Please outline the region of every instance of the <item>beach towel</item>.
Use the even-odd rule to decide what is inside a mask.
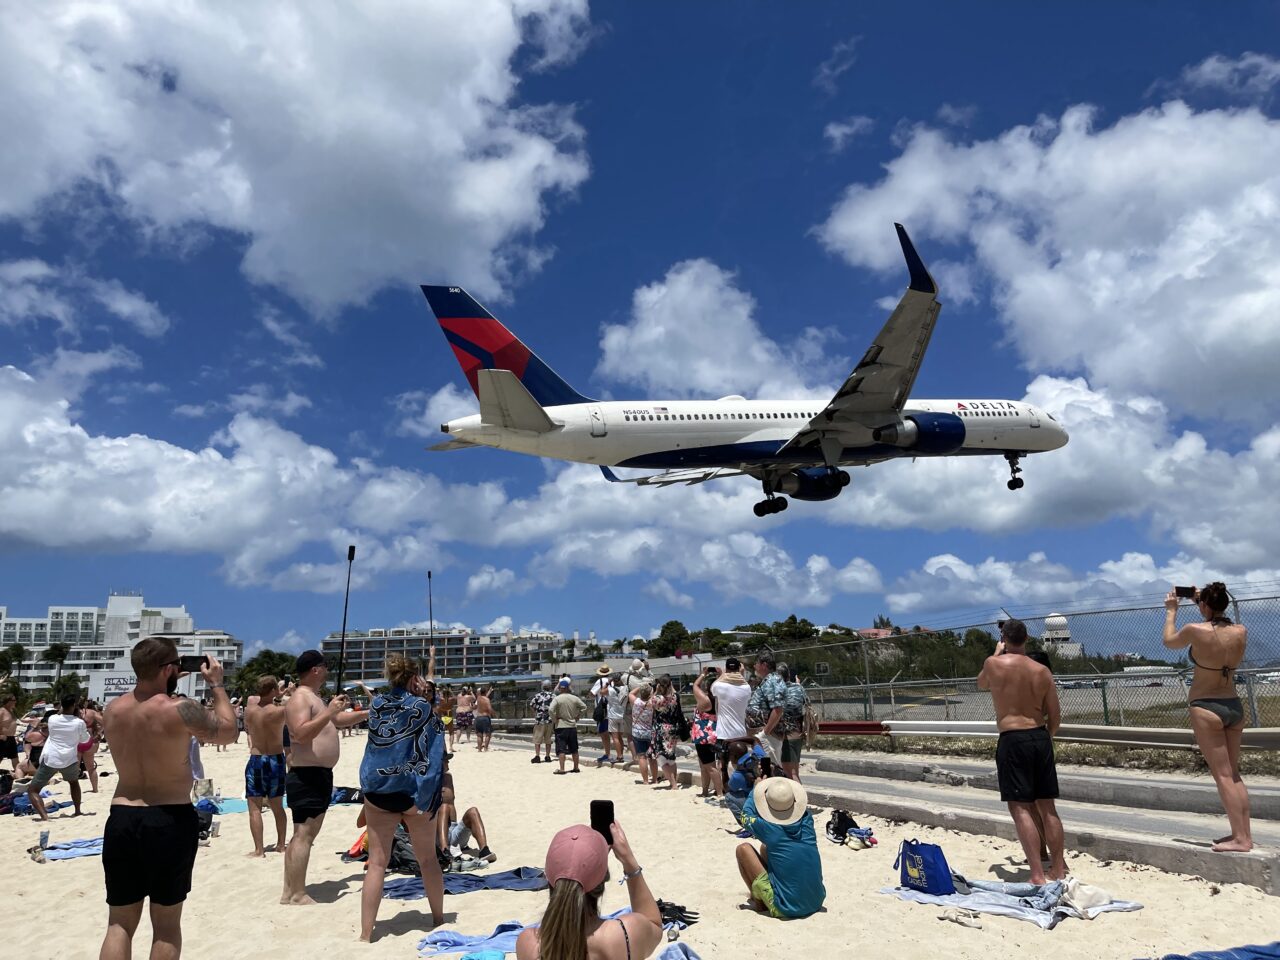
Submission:
[[[72,840],[48,846],[44,851],[44,858],[49,861],[73,859],[83,857],[102,856],[103,837],[92,838]]]
[[[1144,908],[1138,903],[1120,900],[1080,909],[1063,902],[1064,883],[1056,881],[1041,886],[1022,883],[1005,883],[967,880],[954,874],[957,891],[967,889],[972,892],[937,896],[902,887],[881,889],[880,893],[894,895],[906,901],[954,907],[1029,921],[1045,929],[1052,929],[1064,918],[1092,919],[1103,912],[1132,912]]]
[[[436,931],[427,935],[419,944],[419,956],[433,956],[450,953],[497,951],[514,953],[517,938],[526,927],[537,927],[538,923],[524,924],[514,920],[501,923],[489,935],[470,936],[447,930]],[[600,919],[607,920],[615,919],[631,911],[628,906]]]
[[[520,867],[510,870],[486,875],[448,873],[444,875],[445,894],[461,894],[478,890],[504,890],[533,891],[546,889],[548,885],[542,869],[533,867]],[[413,900],[425,898],[422,880],[418,876],[387,881],[384,886],[384,897],[397,900]]]
[[[484,951],[469,953],[460,958],[460,960],[504,960],[505,956],[505,952],[494,950],[484,950]],[[450,718],[445,718],[446,724]]]
[[[24,794],[14,797],[12,811],[13,816],[27,816],[34,815],[35,811],[28,797]],[[47,801],[45,803],[46,812],[51,813],[55,811],[73,806],[71,801]]]
[[[661,953],[657,955],[656,960],[701,960],[700,956],[690,947],[686,944],[680,941],[676,941],[668,944],[666,948]]]
[[[1250,945],[1218,951],[1200,951],[1190,954],[1167,954],[1160,960],[1275,960],[1280,957],[1280,940],[1267,945]]]

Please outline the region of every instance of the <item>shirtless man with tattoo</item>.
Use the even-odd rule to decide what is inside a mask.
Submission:
[[[197,850],[198,823],[190,798],[192,778],[189,746],[192,735],[205,742],[230,743],[236,736],[235,717],[224,686],[222,665],[210,655],[201,670],[213,698],[212,711],[192,700],[173,698],[180,672],[178,651],[172,640],[152,636],[134,645],[130,659],[138,681],[135,689],[111,702],[103,713],[103,726],[110,743],[118,777],[104,833],[102,858],[109,909],[108,927],[99,960],[114,960],[131,957],[132,939],[141,918],[145,900],[149,899],[153,936],[152,956],[179,957],[181,950],[181,913],[191,886],[192,870]]]

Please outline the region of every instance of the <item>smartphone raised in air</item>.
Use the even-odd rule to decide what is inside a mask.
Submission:
[[[614,805],[612,800],[593,800],[590,804],[590,826],[602,835],[608,844],[612,847],[613,839],[611,829],[614,819]]]
[[[1175,586],[1174,591],[1175,597],[1185,599],[1194,599],[1196,594],[1196,588],[1193,586]]]
[[[182,655],[179,661],[179,668],[180,672],[193,674],[199,673],[208,661],[207,655]]]

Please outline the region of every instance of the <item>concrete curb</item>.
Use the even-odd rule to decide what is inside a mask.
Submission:
[[[1163,783],[1158,790],[1133,781],[1118,781],[1108,777],[1091,778],[1069,774],[1059,774],[1060,800],[1142,809],[1211,814],[1221,814],[1222,808],[1216,789],[1209,785],[1189,784],[1173,786]],[[861,758],[823,758],[816,760],[817,771],[912,782],[925,782],[998,791],[995,773],[975,776],[948,771],[945,766],[923,762]],[[1255,819],[1280,820],[1280,795],[1273,793],[1257,793],[1250,796],[1251,816]]]
[[[1145,864],[1167,872],[1197,876],[1216,883],[1241,883],[1256,887],[1273,896],[1280,896],[1280,856],[1256,851],[1246,854],[1217,854],[1205,847],[1153,837],[1138,837],[1107,831],[1073,829],[1064,825],[1067,849],[1087,853],[1101,860],[1118,860]],[[967,810],[927,807],[902,802],[862,798],[814,787],[808,791],[812,803],[891,820],[900,820],[968,833],[993,836],[1016,842],[1017,837],[1011,820]]]

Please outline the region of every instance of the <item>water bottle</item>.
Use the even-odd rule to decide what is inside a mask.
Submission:
[[[39,845],[40,849],[47,849],[50,835],[50,830],[41,830],[39,836]]]

